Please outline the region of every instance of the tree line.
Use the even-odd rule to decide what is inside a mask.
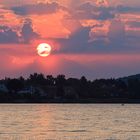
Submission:
[[[85,76],[83,76],[80,78],[68,78],[67,79],[65,75],[59,75],[55,77],[54,78],[51,74],[46,76],[42,74],[34,73],[35,74],[31,74],[28,78],[24,78],[22,77],[11,79],[13,78],[7,78],[0,80],[0,83],[5,85],[8,90],[8,92],[3,92],[5,91],[0,90],[0,102],[7,102],[18,101],[22,100],[24,103],[24,101],[35,102],[41,102],[56,101],[54,100],[61,101],[59,102],[66,100],[64,101],[72,100],[70,101],[86,100],[86,101],[94,99],[95,100],[99,99],[101,100],[106,99],[110,100],[115,99],[127,99],[125,100],[134,99],[140,99],[140,80],[136,78],[134,79],[112,79],[114,78],[108,79],[98,79],[91,81],[93,80],[87,80]],[[32,94],[28,93],[21,94],[18,92],[28,87],[33,87],[35,90]],[[44,91],[44,94],[45,95],[40,95],[40,89]]]

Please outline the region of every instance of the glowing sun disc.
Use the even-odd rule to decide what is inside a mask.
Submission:
[[[46,43],[42,43],[37,46],[37,51],[38,55],[42,57],[46,57],[50,55],[51,51],[51,46],[48,44]]]

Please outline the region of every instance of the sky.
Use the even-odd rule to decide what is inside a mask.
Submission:
[[[68,77],[75,77],[79,78],[84,75],[89,79],[104,78],[116,78],[140,73],[140,0],[66,0],[5,0],[0,2],[0,74],[0,78],[8,77],[29,76],[29,74],[36,72],[45,74],[46,75],[51,74],[55,76],[59,74],[64,74]],[[36,48],[41,43],[47,43],[51,45],[52,51],[48,57],[42,57],[37,54]]]

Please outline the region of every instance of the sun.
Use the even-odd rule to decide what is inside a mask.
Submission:
[[[50,45],[46,43],[42,43],[37,46],[37,51],[38,55],[42,57],[46,57],[50,55],[52,49]]]

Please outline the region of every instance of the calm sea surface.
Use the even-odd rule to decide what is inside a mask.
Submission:
[[[86,105],[76,104],[71,105],[69,104],[65,105],[61,104],[56,104],[52,105],[48,104],[40,105],[32,104],[34,105],[16,105],[9,104],[5,105],[0,105],[0,140],[140,140],[140,105],[123,105],[125,106],[109,104],[109,105],[100,104],[94,105]]]

